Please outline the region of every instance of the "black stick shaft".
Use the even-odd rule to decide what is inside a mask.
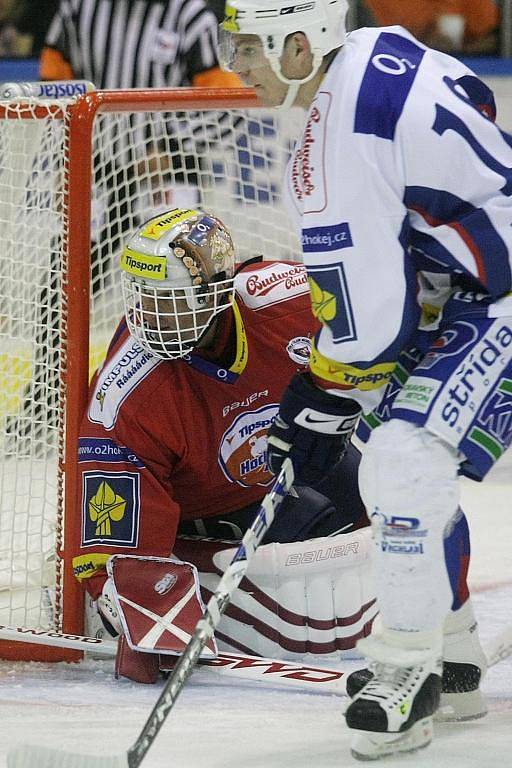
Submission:
[[[130,768],[138,768],[152,744],[191,674],[207,642],[213,635],[223,613],[230,601],[231,597],[247,570],[250,562],[259,544],[270,526],[281,503],[293,484],[294,476],[291,460],[287,457],[271,491],[266,495],[250,528],[246,531],[238,549],[220,581],[216,591],[209,600],[204,616],[200,619],[188,644],[178,661],[139,736],[128,752],[128,763]]]

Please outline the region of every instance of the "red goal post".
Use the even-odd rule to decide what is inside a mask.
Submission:
[[[94,91],[75,99],[54,100],[23,97],[0,101],[0,232],[3,253],[0,269],[0,370],[3,386],[0,396],[0,624],[81,634],[83,627],[82,594],[70,568],[69,545],[80,537],[80,479],[77,458],[80,420],[86,406],[88,380],[122,314],[116,275],[119,250],[125,237],[143,218],[176,205],[200,205],[216,213],[232,229],[241,260],[261,254],[266,258],[298,259],[301,249],[282,205],[282,177],[300,119],[292,114],[262,112],[249,89],[178,89],[162,90]],[[26,644],[0,642],[0,658],[57,659],[70,657],[69,652]]]

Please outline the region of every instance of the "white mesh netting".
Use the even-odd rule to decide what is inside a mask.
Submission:
[[[0,264],[0,478],[0,623],[38,627],[59,626],[59,615],[54,617],[48,598],[54,594],[56,582],[56,544],[62,531],[57,521],[60,486],[58,463],[59,429],[66,415],[66,385],[59,372],[66,370],[62,289],[67,261],[66,228],[84,226],[80,218],[68,221],[65,200],[68,125],[67,114],[73,102],[33,102],[32,119],[26,110],[0,103],[0,229],[3,253]],[[90,371],[100,362],[108,341],[122,313],[117,264],[122,242],[142,220],[175,206],[200,206],[218,215],[231,230],[240,261],[261,254],[266,258],[299,259],[300,247],[284,211],[281,192],[284,169],[301,119],[292,114],[281,115],[249,110],[150,112],[142,110],[97,115],[92,138],[93,189],[83,189],[83,210],[92,207],[90,246],[92,272],[90,316],[83,320],[91,329]],[[80,173],[71,163],[69,174]]]

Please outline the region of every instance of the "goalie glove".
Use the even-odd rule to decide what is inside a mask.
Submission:
[[[321,480],[342,456],[353,432],[361,411],[359,404],[350,399],[330,394],[315,385],[310,373],[297,373],[292,379],[282,398],[278,414],[268,433],[268,463],[272,472],[277,476],[286,457],[290,456],[294,467],[296,482],[303,485],[314,485]]]
[[[107,565],[112,600],[120,625],[121,634],[116,661],[116,676],[124,676],[142,683],[154,682],[158,674],[160,655],[178,656],[183,652],[204,612],[204,605],[201,598],[197,570],[192,564],[171,558],[125,555],[114,555],[109,558]],[[211,638],[200,656],[213,659],[217,654],[216,641]]]

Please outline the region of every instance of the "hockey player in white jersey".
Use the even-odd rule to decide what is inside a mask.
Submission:
[[[432,718],[439,704],[441,688],[455,699],[462,690],[468,717],[483,715],[477,680],[485,670],[469,601],[457,603],[456,555],[446,547],[447,535],[460,525],[458,473],[481,481],[512,441],[512,151],[512,139],[495,125],[492,93],[465,65],[442,53],[428,49],[400,27],[361,29],[345,35],[346,0],[314,0],[296,5],[265,0],[228,0],[220,40],[222,63],[237,72],[267,106],[302,106],[307,112],[304,130],[290,161],[286,179],[290,208],[300,234],[310,283],[313,313],[323,325],[314,342],[309,372],[292,377],[269,437],[270,464],[276,473],[286,455],[291,455],[299,480],[310,482],[313,451],[317,472],[321,453],[340,432],[349,439],[354,421],[350,405],[357,401],[361,409],[360,433],[368,439],[360,470],[361,492],[371,516],[375,540],[374,557],[382,622],[358,647],[370,661],[369,671],[351,688],[354,697],[346,712],[347,725],[354,731],[352,753],[359,759],[373,759],[426,746],[432,738]],[[460,546],[468,539],[461,529]]]

